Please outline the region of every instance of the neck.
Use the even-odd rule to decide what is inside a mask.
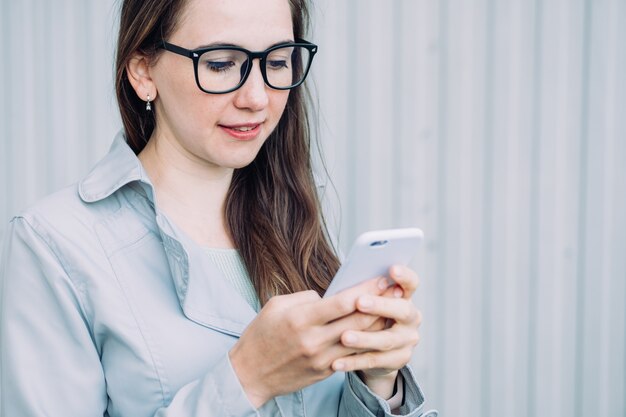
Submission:
[[[199,244],[212,247],[234,247],[225,223],[224,208],[226,197],[232,179],[233,169],[213,166],[203,161],[194,160],[168,141],[152,137],[142,152],[139,154],[139,158],[155,189],[158,207],[186,233]]]

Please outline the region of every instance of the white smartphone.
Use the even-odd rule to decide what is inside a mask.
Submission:
[[[403,228],[386,230],[370,231],[362,234],[357,238],[350,251],[346,260],[341,266],[323,296],[328,297],[338,292],[358,284],[366,280],[380,276],[385,276],[389,278],[388,269],[394,265],[407,265],[416,253],[423,239],[423,232],[418,228]]]

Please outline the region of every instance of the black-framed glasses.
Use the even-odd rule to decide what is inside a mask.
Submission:
[[[303,83],[309,71],[314,56],[317,51],[317,45],[297,38],[296,41],[273,46],[263,51],[255,52],[236,46],[217,46],[191,50],[163,41],[160,47],[166,50],[189,58],[193,60],[196,83],[200,90],[212,94],[222,94],[234,91],[243,85],[251,72],[253,59],[259,59],[261,72],[265,83],[273,89],[286,90],[294,88]]]

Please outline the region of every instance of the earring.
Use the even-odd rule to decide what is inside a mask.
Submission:
[[[150,111],[152,110],[150,96],[148,93],[147,98],[146,107],[146,111]]]

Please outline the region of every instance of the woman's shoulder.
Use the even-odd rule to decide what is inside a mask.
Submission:
[[[137,158],[128,147],[122,136],[117,136],[108,154],[102,158],[84,178],[43,198],[14,217],[23,219],[29,223],[34,229],[53,230],[70,235],[79,232],[85,232],[93,229],[94,225],[115,214],[125,207],[137,207],[133,200],[144,199],[147,193],[144,186],[137,184],[145,181],[145,175]]]
[[[74,266],[101,262],[121,249],[141,240],[148,235],[158,236],[156,221],[147,198],[141,194],[139,183],[130,183],[105,198],[94,201],[86,201],[80,193],[78,182],[47,196],[21,212],[12,219],[5,241],[9,245],[22,242],[28,246],[43,248],[52,253],[62,264]]]
[[[80,197],[78,183],[74,183],[44,197],[30,206],[24,209],[13,217],[12,222],[24,222],[38,234],[43,237],[51,237],[56,234],[68,237],[74,235],[85,235],[93,230],[94,224],[115,211],[114,199],[102,200],[95,204],[86,202]]]

